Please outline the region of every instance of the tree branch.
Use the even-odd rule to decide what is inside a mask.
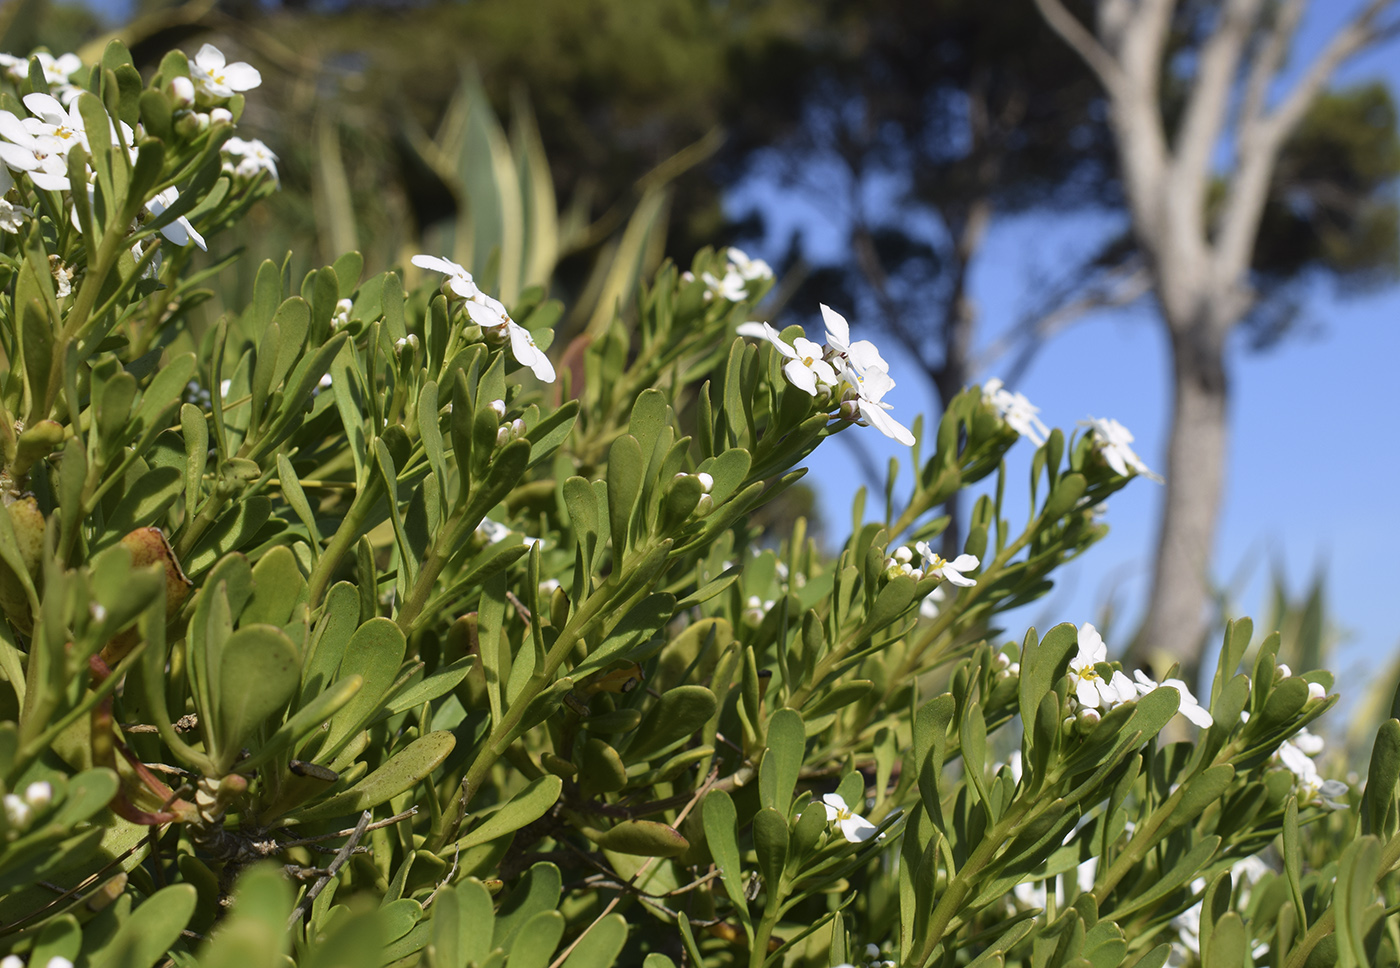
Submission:
[[[1292,42],[1308,0],[1285,0],[1276,13],[1265,40],[1250,66],[1240,113],[1238,126],[1241,131],[1247,130],[1258,122],[1266,110],[1269,90],[1275,81]]]
[[[1099,41],[1064,5],[1061,0],[1034,0],[1035,4],[1050,27],[1073,49],[1078,53],[1099,78],[1104,87],[1111,94],[1123,87],[1125,82],[1124,73],[1121,66],[1114,57]]]

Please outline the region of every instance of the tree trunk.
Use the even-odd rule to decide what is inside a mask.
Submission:
[[[1191,327],[1172,327],[1174,391],[1164,494],[1149,612],[1131,651],[1135,660],[1147,660],[1160,678],[1175,661],[1182,665],[1182,679],[1195,689],[1210,619],[1212,546],[1223,492],[1227,437],[1228,384],[1224,359],[1224,334],[1229,329],[1202,321]]]

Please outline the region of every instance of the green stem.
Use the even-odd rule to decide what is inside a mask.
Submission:
[[[382,487],[377,476],[371,476],[365,486],[358,489],[350,508],[313,569],[308,582],[308,605],[313,609],[319,606],[341,561],[358,540],[359,533],[371,510],[379,497]]]
[[[942,941],[950,924],[971,893],[974,878],[991,862],[1007,837],[1018,828],[1029,821],[1027,815],[1033,811],[1023,801],[1010,809],[984,837],[952,880],[934,908],[924,938],[915,940],[916,953],[912,959],[906,959],[910,964],[921,966],[927,962],[933,951]]]
[[[1327,936],[1335,932],[1335,898],[1332,904],[1313,924],[1299,943],[1289,954],[1283,968],[1303,968],[1314,948]],[[1400,862],[1400,836],[1395,836],[1385,847],[1377,874],[1376,883],[1388,875]]]
[[[396,623],[407,636],[413,631],[413,624],[421,613],[431,594],[442,571],[449,560],[451,552],[461,547],[462,536],[458,533],[462,522],[460,512],[450,517],[439,531],[426,559],[422,562],[414,583],[396,619]]]

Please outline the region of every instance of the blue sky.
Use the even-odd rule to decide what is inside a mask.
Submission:
[[[1400,646],[1400,566],[1390,548],[1400,526],[1394,481],[1400,474],[1400,457],[1392,435],[1384,433],[1395,360],[1400,359],[1400,289],[1392,288],[1358,298],[1339,299],[1328,284],[1309,287],[1304,330],[1266,354],[1247,353],[1236,339],[1229,356],[1233,388],[1230,455],[1215,569],[1216,581],[1230,584],[1233,614],[1267,618],[1269,578],[1275,566],[1298,596],[1319,568],[1326,571],[1332,620],[1345,631],[1338,669],[1382,663]],[[1089,317],[1048,343],[1017,388],[1040,407],[1047,423],[1069,430],[1088,415],[1115,417],[1135,432],[1139,454],[1155,469],[1163,469],[1169,417],[1169,365],[1164,337],[1149,302]],[[1007,630],[1018,638],[1025,626],[1098,620],[1111,598],[1119,614],[1109,646],[1130,634],[1141,615],[1149,581],[1162,488],[1141,479],[1110,500],[1108,537],[1060,574],[1059,588],[1009,618]],[[1114,217],[1053,215],[996,221],[976,265],[971,293],[980,310],[978,344],[986,346],[1015,321],[1028,304],[1028,282],[1122,226]],[[802,227],[823,255],[839,254],[842,238],[829,210],[768,180],[758,179],[730,200],[736,213],[759,201],[772,218],[765,256],[774,256],[793,227]],[[849,453],[837,442],[814,455],[808,480],[819,490],[828,521],[840,529],[860,480],[850,472]],[[1298,41],[1299,58],[1315,51],[1356,3],[1316,0]],[[889,354],[898,386],[887,398],[907,424],[930,400],[927,386],[893,354]],[[1358,59],[1339,75],[1344,83],[1383,77],[1394,87],[1400,79],[1396,44]],[[1031,443],[1021,442],[1010,459],[1009,507],[1022,507]],[[908,453],[868,428],[862,431],[880,462]],[[998,375],[994,366],[976,379]]]

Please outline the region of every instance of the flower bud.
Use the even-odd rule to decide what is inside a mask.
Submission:
[[[511,438],[510,432],[510,428],[503,426],[499,428],[496,439],[496,446],[500,447],[505,445],[510,442]]]
[[[1013,662],[1008,667],[1006,671],[1010,676],[1019,677],[1021,670],[1021,666],[1019,662]]]
[[[12,954],[0,959],[0,968],[25,968],[23,961],[17,956]]]
[[[526,435],[528,428],[522,418],[515,418],[510,425],[510,435],[512,440],[518,439]]]
[[[694,517],[698,518],[702,518],[706,516],[713,510],[714,502],[712,496],[707,493],[702,494],[693,513]]]
[[[859,408],[855,401],[851,400],[843,400],[840,405],[839,414],[840,418],[852,422],[858,422],[860,417]]]
[[[1324,699],[1326,696],[1326,689],[1320,683],[1312,682],[1308,682],[1308,700]]]
[[[1286,678],[1293,676],[1291,669],[1286,663],[1279,663],[1276,668],[1275,681]]]
[[[1091,708],[1085,708],[1081,710],[1076,718],[1076,724],[1078,731],[1082,734],[1087,734],[1093,730],[1102,720],[1102,716],[1097,709]]]
[[[488,404],[488,408],[495,412],[498,419],[504,418],[506,410],[506,405],[503,399],[497,399],[492,401]]]
[[[23,796],[26,803],[36,811],[40,811],[44,809],[51,803],[53,795],[52,785],[45,781],[37,781],[29,784],[25,789]]]
[[[335,312],[339,314],[348,314],[353,308],[353,301],[348,298],[338,300],[335,307]]]
[[[180,137],[188,139],[196,136],[208,126],[208,119],[205,115],[191,111],[177,113],[174,124],[175,132]]]
[[[173,104],[178,108],[189,108],[193,106],[195,99],[195,91],[193,83],[188,77],[176,76],[170,83],[170,93]]]
[[[695,475],[700,484],[705,495],[711,493],[714,483],[713,477],[709,473],[703,472],[699,472]]]
[[[913,557],[912,551],[907,547],[901,547],[895,550],[893,557],[902,563],[908,563],[912,561]]]
[[[221,107],[216,107],[211,110],[209,114],[209,124],[233,124],[233,115],[228,109]]]
[[[420,342],[415,334],[410,334],[395,340],[394,345],[396,352],[402,353],[406,348],[415,354],[418,348]]]
[[[3,798],[3,810],[9,826],[15,831],[23,831],[28,827],[32,817],[32,808],[19,797],[14,794],[6,794]]]
[[[997,670],[1004,670],[1008,668],[1010,664],[1010,658],[1003,652],[998,652],[994,654],[993,663]]]

